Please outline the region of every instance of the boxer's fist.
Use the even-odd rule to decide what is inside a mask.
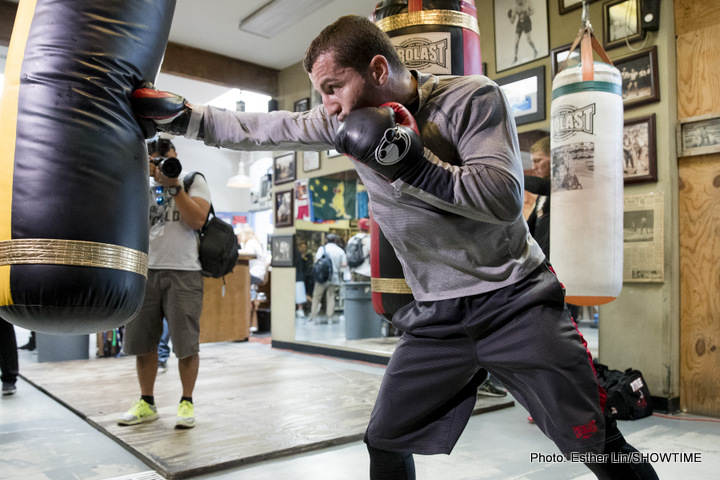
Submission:
[[[153,138],[156,129],[165,132],[177,135],[182,135],[186,132],[190,119],[191,107],[183,97],[169,92],[159,91],[149,82],[133,92],[130,99],[132,111],[140,121],[146,138]]]
[[[413,117],[402,105],[395,103],[380,106],[357,109],[348,114],[338,130],[335,139],[336,150],[366,165],[393,182],[403,171],[411,167],[423,157],[424,149]]]

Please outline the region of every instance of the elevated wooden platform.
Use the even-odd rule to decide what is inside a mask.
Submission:
[[[155,396],[160,417],[157,421],[132,427],[119,427],[115,421],[139,396],[134,357],[108,358],[52,363],[23,364],[23,376],[129,450],[153,469],[170,479],[180,479],[223,470],[247,464],[362,439],[385,367],[296,353],[272,348],[259,342],[202,344],[201,365],[194,397],[197,426],[190,430],[174,430],[176,409],[181,393],[176,360],[171,356],[168,372],[157,375]],[[513,406],[512,400],[481,398],[476,408],[477,413]]]

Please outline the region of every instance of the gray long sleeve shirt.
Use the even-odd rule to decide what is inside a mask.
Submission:
[[[483,76],[439,77],[412,71],[418,81],[419,105],[414,113],[425,148],[424,158],[405,160],[418,162],[392,183],[365,165],[355,162],[355,167],[369,193],[373,216],[392,245],[403,266],[405,277],[417,301],[431,301],[462,297],[492,291],[519,281],[541,264],[545,255],[530,235],[522,215],[523,199],[523,173],[515,127],[507,100],[495,83]],[[334,137],[339,124],[337,118],[328,115],[322,105],[301,113],[277,111],[266,114],[234,112],[208,107],[194,107],[190,132],[201,116],[204,120],[204,142],[209,145],[241,150],[323,150],[334,147]]]

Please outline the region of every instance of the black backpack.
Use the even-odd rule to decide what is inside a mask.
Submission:
[[[206,277],[219,278],[231,273],[237,262],[239,246],[236,235],[232,226],[215,216],[214,208],[211,204],[205,224],[198,232],[199,238],[199,257],[202,268],[201,274]],[[198,172],[192,172],[185,177],[183,182],[185,190],[188,191],[194,180],[196,174],[203,175]]]
[[[632,420],[650,416],[653,412],[649,389],[640,371],[629,368],[624,371],[613,370],[593,359],[599,384],[605,389],[607,396],[606,411],[617,419],[626,420]]]
[[[333,270],[333,266],[332,262],[330,258],[327,254],[324,245],[323,248],[323,254],[313,266],[312,272],[314,281],[317,283],[325,283],[329,281],[332,276]]]
[[[367,257],[363,253],[363,247],[362,240],[366,238],[367,234],[359,234],[352,237],[348,243],[346,247],[346,251],[348,266],[351,268],[355,268],[361,266]]]

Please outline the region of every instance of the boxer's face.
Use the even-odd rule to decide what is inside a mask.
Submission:
[[[337,115],[339,120],[343,121],[348,114],[354,109],[372,106],[379,106],[382,102],[378,102],[378,86],[370,74],[363,75],[354,69],[338,65],[331,52],[320,55],[313,66],[310,78],[314,87],[322,96],[323,104],[330,115]]]

